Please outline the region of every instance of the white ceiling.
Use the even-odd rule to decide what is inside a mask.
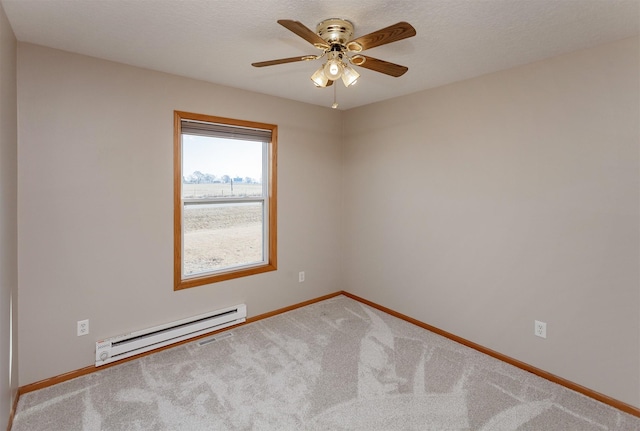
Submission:
[[[18,40],[225,85],[323,106],[331,106],[334,88],[316,89],[309,78],[321,61],[292,63],[262,68],[251,67],[252,62],[319,53],[312,45],[276,23],[278,19],[296,19],[314,31],[318,21],[333,17],[347,18],[355,25],[355,38],[400,21],[407,21],[416,28],[417,36],[366,51],[366,55],[407,66],[409,70],[403,77],[395,78],[360,68],[361,78],[356,85],[347,89],[338,81],[336,86],[340,109],[347,109],[430,88],[639,34],[640,0],[281,0],[0,0]]]

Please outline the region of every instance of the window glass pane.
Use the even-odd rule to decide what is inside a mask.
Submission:
[[[236,266],[253,264],[263,261],[263,244],[264,214],[262,201],[249,203],[224,203],[214,204],[184,205],[183,224],[184,232],[183,236],[184,276],[190,276]]]
[[[182,154],[183,199],[221,198],[232,197],[257,197],[262,196],[263,160],[263,142],[216,138],[183,134]]]
[[[192,199],[205,199],[237,197],[261,197],[263,189],[261,183],[240,182],[236,178],[224,183],[217,180],[207,183],[187,182],[183,183],[183,199],[189,200]]]

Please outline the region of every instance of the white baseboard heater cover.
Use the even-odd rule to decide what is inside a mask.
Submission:
[[[246,322],[246,304],[241,304],[235,306],[207,313],[158,326],[102,340],[96,342],[96,356],[95,363],[96,367],[149,351],[201,335],[241,323]]]

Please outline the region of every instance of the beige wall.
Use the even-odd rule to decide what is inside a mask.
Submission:
[[[339,250],[341,162],[341,117],[336,111],[91,58],[28,44],[18,44],[19,136],[19,238],[20,314],[19,318],[20,386],[93,364],[96,340],[244,302],[250,317],[342,289]],[[172,288],[173,248],[172,153],[174,109],[275,124],[279,126],[278,159],[278,271],[176,292]],[[90,336],[76,337],[76,320],[90,319]],[[299,270],[306,270],[306,282],[298,283]]]
[[[0,429],[5,428],[18,385],[17,372],[17,344],[16,331],[17,311],[16,303],[18,283],[17,258],[17,130],[16,103],[16,41],[1,4],[0,6]]]
[[[640,406],[639,157],[639,46],[637,37],[349,111],[345,119],[345,287],[349,291],[517,359],[636,406]],[[533,335],[534,318],[548,323],[548,338],[544,340]]]

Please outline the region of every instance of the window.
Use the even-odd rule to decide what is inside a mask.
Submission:
[[[273,125],[174,111],[174,286],[175,290],[276,270],[276,184],[277,126]]]

